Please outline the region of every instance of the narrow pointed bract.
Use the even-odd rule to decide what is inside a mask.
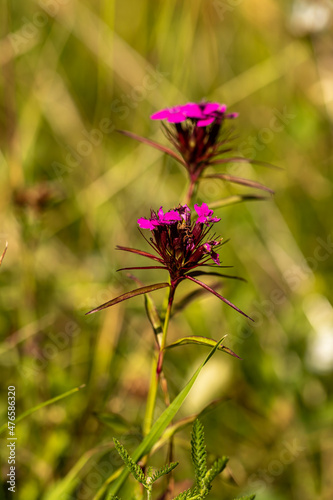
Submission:
[[[139,295],[151,292],[152,291],[170,286],[169,283],[157,283],[157,284],[145,286],[131,291],[121,295],[105,303],[86,313],[88,315],[109,307],[116,304],[133,297]]]

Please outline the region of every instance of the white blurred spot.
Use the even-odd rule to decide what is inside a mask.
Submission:
[[[333,367],[333,310],[332,306],[326,297],[318,294],[314,294],[307,297],[304,302],[304,311],[315,332],[315,336],[309,340],[306,358],[307,365],[314,371],[319,372],[325,372],[330,371]]]
[[[332,4],[328,1],[320,1],[315,2],[300,0],[296,0],[293,5],[289,23],[289,26],[294,35],[299,36],[303,36],[307,34],[316,33],[320,32],[328,26],[330,22],[332,14]]]

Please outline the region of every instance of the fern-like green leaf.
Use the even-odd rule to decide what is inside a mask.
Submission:
[[[181,493],[174,498],[174,500],[189,500],[193,497],[193,493],[192,489],[189,489]]]
[[[224,469],[229,459],[228,457],[221,457],[223,458],[219,458],[215,461],[210,469],[207,473],[204,479],[204,484],[206,485],[210,485],[217,475],[221,473]]]
[[[191,444],[191,448],[192,460],[194,465],[196,481],[196,485],[201,492],[205,485],[204,480],[207,473],[207,455],[205,443],[204,438],[204,429],[203,425],[199,420],[195,420],[192,431]]]
[[[173,462],[155,471],[151,474],[150,475],[147,471],[147,477],[148,475],[150,479],[150,483],[153,483],[161,477],[168,474],[177,466],[179,462]]]
[[[127,467],[131,472],[137,481],[138,481],[145,486],[146,486],[146,479],[144,474],[140,466],[134,462],[134,461],[130,456],[122,444],[115,438],[113,438],[114,443],[117,450],[120,456],[124,462]]]

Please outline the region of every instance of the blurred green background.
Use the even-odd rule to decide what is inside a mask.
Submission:
[[[227,344],[244,359],[240,361],[218,352],[206,367],[181,411],[181,417],[201,411],[212,399],[221,401],[202,417],[211,458],[223,454],[230,456],[229,468],[216,480],[210,498],[228,500],[246,493],[257,493],[257,500],[330,500],[333,496],[333,430],[332,376],[333,362],[332,257],[332,122],[333,116],[332,3],[328,1],[220,0],[159,0],[99,1],[51,0],[11,2],[5,0],[2,4],[0,52],[1,74],[0,156],[1,206],[0,255],[8,240],[8,249],[0,270],[1,323],[0,354],[1,376],[0,425],[7,421],[7,386],[16,386],[17,415],[84,383],[84,389],[36,412],[17,424],[17,500],[91,499],[119,460],[112,450],[112,436],[116,434],[131,451],[138,444],[149,381],[149,367],[153,346],[152,332],[139,297],[92,316],[83,316],[88,310],[133,287],[133,281],[116,268],[141,264],[136,256],[115,251],[115,244],[147,249],[136,227],[137,216],[148,216],[150,208],[170,208],[182,201],[187,181],[183,169],[157,151],[114,132],[119,127],[167,144],[158,124],[148,117],[161,108],[203,99],[227,103],[229,111],[238,111],[236,153],[281,166],[282,170],[231,164],[226,172],[260,181],[277,192],[270,200],[240,203],[217,210],[219,234],[231,241],[221,250],[221,258],[249,283],[225,282],[222,293],[255,319],[254,325],[213,297],[204,296],[170,321],[170,341],[189,334],[210,336],[217,339],[228,332]],[[184,385],[208,351],[191,345],[169,351],[164,362],[172,396]],[[192,477],[188,426],[175,439],[175,457],[182,462],[175,471],[176,483]],[[231,194],[250,192],[247,188],[211,181],[202,182],[198,199],[210,203]],[[121,426],[114,430],[100,420],[97,414],[118,413],[134,424],[131,436],[126,437]],[[8,469],[6,432],[1,435],[3,498],[11,498],[5,480]],[[138,271],[135,275],[146,284],[161,280],[156,272]],[[152,464],[160,465],[167,456],[165,448],[152,457]],[[185,285],[178,290],[178,299],[194,288]],[[156,302],[162,304],[164,293],[156,292]]]

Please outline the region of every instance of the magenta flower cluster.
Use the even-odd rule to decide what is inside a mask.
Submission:
[[[204,102],[200,103],[191,103],[186,104],[164,109],[151,115],[151,119],[158,120],[162,120],[166,119],[169,123],[179,123],[189,119],[196,122],[197,126],[202,127],[208,126],[216,120],[220,120],[224,117],[229,118],[234,118],[239,115],[236,113],[232,113],[225,115],[226,108],[228,107],[224,104]]]
[[[219,246],[221,242],[214,239],[208,239],[208,233],[214,223],[220,221],[218,217],[213,217],[213,211],[208,208],[207,204],[203,203],[200,207],[197,203],[194,207],[197,215],[196,221],[191,221],[191,209],[186,205],[182,205],[177,208],[164,213],[162,206],[157,213],[152,210],[150,219],[139,218],[138,223],[141,228],[150,230],[153,234],[153,238],[148,242],[160,256],[161,262],[169,272],[171,280],[176,284],[185,277],[185,273],[203,264],[211,257],[216,265],[220,265],[219,256],[212,248]]]
[[[185,215],[180,216],[180,210],[171,210],[165,213],[164,214],[163,209],[161,206],[159,210],[151,219],[141,218],[138,219],[138,223],[141,228],[145,229],[154,230],[158,226],[166,224],[170,224],[178,221],[182,221],[182,216],[185,220]],[[200,223],[208,225],[210,223],[217,222],[221,220],[216,217],[212,217],[213,213],[213,210],[209,209],[207,204],[203,203],[201,207],[197,204],[194,205],[194,208],[198,216],[196,223]],[[187,214],[191,212],[189,208],[185,204],[182,208],[184,214]]]

